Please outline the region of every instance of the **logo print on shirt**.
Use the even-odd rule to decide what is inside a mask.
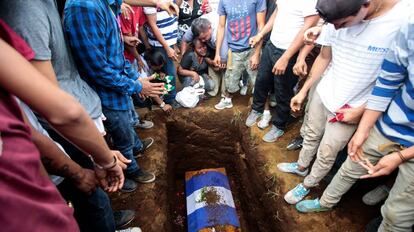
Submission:
[[[370,46],[372,45],[368,46],[368,51],[378,53],[384,54],[388,52],[389,50],[389,48],[384,48],[372,46]]]
[[[242,39],[248,36],[250,36],[251,30],[251,18],[249,14],[248,16],[248,8],[247,3],[243,2],[235,7],[231,8],[229,12],[229,24],[231,35],[232,40],[235,41]]]

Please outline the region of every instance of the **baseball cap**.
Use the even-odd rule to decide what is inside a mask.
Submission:
[[[316,9],[321,17],[323,19],[327,22],[331,22],[338,19],[344,18],[349,16],[354,15],[359,11],[362,5],[370,1],[368,0],[318,0],[316,5]]]

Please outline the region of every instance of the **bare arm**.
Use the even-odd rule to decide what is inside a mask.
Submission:
[[[57,78],[54,71],[52,64],[50,60],[45,61],[37,60],[31,60],[30,63],[42,74],[46,77],[54,84],[59,87],[58,83]]]
[[[331,47],[322,46],[320,53],[317,57],[313,65],[307,80],[304,85],[300,92],[301,92],[306,95],[309,90],[314,84],[315,82],[319,80],[331,61],[332,57],[332,52]]]
[[[299,53],[295,64],[293,68],[293,73],[296,75],[301,77],[302,78],[306,77],[308,71],[308,67],[306,61],[306,59],[309,54],[313,49],[315,46],[312,44],[307,45],[303,46]]]
[[[255,51],[253,55],[250,59],[250,68],[253,70],[255,70],[259,67],[261,49],[262,49],[263,40],[260,40],[255,47]],[[258,31],[261,31],[263,28],[265,24],[265,11],[257,13],[257,19]]]
[[[304,24],[303,26],[297,34],[295,38],[289,47],[284,53],[282,57],[288,60],[299,51],[299,50],[304,44],[303,39],[304,41],[303,36],[306,30],[314,26],[318,23],[319,19],[319,15],[315,15],[311,16],[305,17]]]
[[[216,52],[214,61],[216,65],[220,67],[221,65],[221,61],[220,52],[224,38],[225,29],[226,21],[226,15],[221,15],[219,19],[219,22],[217,31],[216,48]],[[226,41],[225,41],[226,43],[228,42]]]
[[[263,27],[257,34],[257,35],[250,38],[249,42],[250,46],[255,47],[261,40],[262,42],[263,37],[267,34],[272,30],[273,26],[278,10],[278,8],[276,8],[272,14],[268,21]]]
[[[156,23],[157,19],[156,14],[148,14],[147,17],[147,21],[152,30],[153,33],[156,39],[161,43],[167,54],[169,58],[176,60],[176,62],[178,58],[176,52],[175,54],[175,50],[169,46],[167,42],[164,38]]]
[[[299,111],[301,108],[303,104],[309,90],[314,84],[317,80],[319,80],[331,61],[332,55],[331,47],[327,47],[323,46],[320,53],[316,59],[314,63],[306,81],[304,85],[297,95],[292,98],[291,101],[290,105],[292,110],[295,111]]]
[[[148,51],[151,47],[148,40],[148,37],[143,27],[140,27],[139,30],[139,35],[141,40],[145,46]]]
[[[8,92],[16,96],[49,121],[50,124],[67,138],[88,154],[92,155],[97,163],[108,168],[113,162],[114,155],[110,150],[94,124],[80,104],[72,97],[51,83],[44,77],[13,49],[2,40],[0,40],[0,50],[2,51],[0,55],[0,86]],[[116,178],[118,179],[112,187],[107,190],[114,191],[122,186],[124,178],[120,166],[115,164],[114,168],[100,172],[101,183],[106,189],[108,179]],[[10,67],[19,67],[18,69]]]
[[[145,6],[154,7],[158,5],[160,8],[161,9],[166,11],[171,15],[173,14],[178,15],[179,11],[179,9],[178,7],[174,2],[170,1],[150,0],[124,0],[124,2],[130,5],[137,6]]]
[[[31,129],[33,141],[39,150],[41,155],[42,164],[49,173],[61,176],[71,180],[79,189],[85,193],[89,193],[93,191],[96,187],[98,183],[93,170],[88,170],[83,168],[76,163],[68,157],[66,155],[51,139],[40,133],[26,120],[26,122]]]
[[[180,65],[179,66],[177,71],[179,75],[183,76],[190,77],[194,80],[197,81],[199,80],[199,76],[197,72],[191,70],[185,69]]]

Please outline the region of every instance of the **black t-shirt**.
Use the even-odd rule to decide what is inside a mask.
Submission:
[[[186,53],[185,53],[180,63],[180,66],[184,69],[191,70],[196,72],[200,75],[208,73],[208,65],[204,57],[201,63],[199,63],[196,55],[194,51],[190,51]]]

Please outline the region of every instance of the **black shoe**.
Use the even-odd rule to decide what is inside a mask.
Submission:
[[[368,223],[366,227],[366,232],[374,232],[378,231],[378,229],[383,219],[380,215],[379,217],[375,218]]]
[[[144,152],[154,143],[154,139],[150,137],[143,139],[142,142],[143,146],[142,149],[134,154],[134,158],[140,158],[144,156]]]
[[[131,174],[126,174],[128,177],[129,178],[139,183],[150,183],[154,182],[156,178],[154,174],[150,172],[145,171],[141,169]]]
[[[294,150],[300,149],[302,147],[303,139],[301,136],[299,136],[297,137],[290,142],[287,147],[287,150],[291,151]]]
[[[117,230],[122,228],[126,226],[132,222],[134,220],[135,216],[135,211],[133,210],[120,210],[118,211],[114,211],[113,213],[115,222],[115,226]]]
[[[131,180],[126,178],[124,182],[124,183],[123,187],[118,191],[125,193],[129,193],[134,192],[137,188],[137,183]]]

